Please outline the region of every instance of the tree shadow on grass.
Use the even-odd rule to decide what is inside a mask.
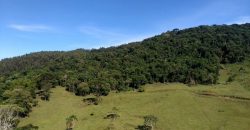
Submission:
[[[35,126],[31,124],[27,124],[29,125],[24,125],[26,126],[16,128],[15,130],[38,130],[40,128],[37,126]]]

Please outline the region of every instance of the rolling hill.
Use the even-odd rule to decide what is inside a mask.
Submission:
[[[79,49],[71,51],[51,51],[37,52],[16,57],[4,59],[0,61],[0,104],[4,105],[15,104],[18,108],[18,116],[23,117],[20,126],[30,123],[37,125],[42,129],[46,130],[51,128],[56,129],[64,128],[63,124],[67,114],[75,114],[80,116],[78,129],[98,129],[108,125],[109,121],[103,120],[103,116],[114,107],[121,111],[120,116],[116,123],[111,123],[111,127],[118,129],[125,125],[129,130],[143,123],[143,116],[150,114],[156,115],[159,119],[159,125],[158,129],[230,129],[238,128],[245,129],[249,128],[249,121],[247,118],[250,112],[246,109],[249,105],[249,75],[250,33],[250,23],[244,24],[201,26],[181,30],[175,29],[152,37],[139,42],[129,43],[114,47],[103,48],[87,50],[83,49]],[[81,100],[82,97],[74,97],[73,94],[77,96],[92,96],[95,98],[103,97],[103,102],[96,106],[84,106]],[[101,122],[99,126],[93,127],[89,124],[85,125],[83,121],[90,122]],[[229,120],[223,120],[224,126],[219,127],[216,122],[224,118]],[[52,116],[50,121],[47,119],[50,112],[58,112],[58,114]],[[57,126],[50,126],[51,121],[55,121],[59,121]],[[91,110],[99,111],[97,113],[93,112],[93,119],[86,116],[92,113]],[[182,122],[180,112],[185,118]],[[179,122],[178,126],[174,126],[174,122]],[[238,121],[242,123],[241,126],[237,126]],[[79,107],[87,108],[86,112]],[[230,118],[238,114],[238,118]],[[134,122],[126,121],[128,119],[134,120]],[[145,93],[137,93],[133,91],[139,91]],[[56,110],[55,105],[61,107]],[[109,101],[115,101],[111,105]],[[155,102],[157,107],[153,107]],[[67,105],[72,104],[72,108]],[[218,112],[223,114],[218,116]],[[62,91],[64,88],[67,92]],[[26,117],[30,115],[30,119]],[[165,121],[170,122],[165,124]]]

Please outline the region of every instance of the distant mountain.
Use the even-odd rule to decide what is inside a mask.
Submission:
[[[55,51],[47,52],[39,52],[2,60],[0,63],[0,99],[6,98],[1,96],[5,90],[16,88],[16,86],[24,86],[31,94],[38,90],[44,92],[49,91],[49,88],[58,85],[64,86],[67,90],[75,93],[78,95],[85,95],[91,93],[97,93],[100,95],[107,95],[110,90],[116,90],[120,91],[133,88],[137,89],[142,85],[147,83],[162,82],[179,82],[191,84],[213,84],[217,82],[220,68],[220,64],[224,64],[242,62],[250,53],[250,23],[239,25],[235,24],[231,25],[224,25],[202,26],[181,30],[175,29],[144,40],[140,42],[136,42],[122,45],[115,47],[104,48],[89,50],[80,49],[72,51],[62,52]]]

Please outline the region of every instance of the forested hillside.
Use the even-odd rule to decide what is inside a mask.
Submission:
[[[4,103],[16,104],[23,109],[21,115],[26,116],[31,110],[32,106],[36,104],[34,98],[38,96],[45,100],[49,100],[50,88],[59,85],[65,87],[68,91],[73,92],[77,95],[87,95],[91,93],[98,95],[108,95],[109,91],[113,90],[122,91],[132,89],[137,89],[144,84],[158,82],[180,82],[188,84],[215,84],[218,80],[220,65],[229,63],[242,62],[250,54],[250,24],[235,25],[224,25],[202,26],[181,30],[175,29],[144,40],[140,42],[125,44],[117,47],[113,47],[87,50],[80,49],[67,52],[43,52],[33,53],[22,56],[2,60],[0,63],[0,100]]]

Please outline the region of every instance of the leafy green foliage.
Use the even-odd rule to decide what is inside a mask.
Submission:
[[[78,84],[76,92],[76,95],[84,96],[90,94],[90,89],[87,83],[83,82],[79,84]]]
[[[157,117],[156,117],[152,115],[148,115],[144,117],[144,125],[151,126],[151,125],[155,125],[158,120]]]
[[[141,87],[138,88],[138,92],[144,92],[145,90],[145,88],[141,86]]]
[[[92,93],[98,96],[103,96],[108,95],[111,90],[115,90],[120,91],[132,89],[138,89],[142,85],[149,83],[159,82],[163,83],[168,82],[180,82],[192,85],[195,84],[213,84],[217,83],[221,63],[224,64],[240,62],[244,61],[245,57],[250,54],[250,24],[237,25],[224,25],[202,26],[181,30],[175,29],[144,40],[140,42],[136,42],[122,45],[117,47],[113,47],[87,50],[80,49],[66,52],[40,52],[12,58],[0,61],[0,100],[16,104],[25,109],[25,115],[31,110],[30,104],[33,97],[35,99],[37,91],[44,92],[40,95],[45,100],[49,100],[49,89],[58,85],[66,88],[66,90],[82,96]],[[16,96],[22,96],[24,101],[15,98]],[[16,86],[23,86],[22,91]],[[15,92],[21,95],[14,95]]]
[[[101,103],[102,99],[100,96],[95,96],[97,97],[91,97],[83,99],[83,102],[85,102],[89,105],[94,104],[95,105],[99,105],[97,104]]]
[[[12,105],[8,106],[9,105],[4,106],[0,105],[0,129],[3,130],[9,130],[15,128],[19,122],[19,119],[18,114],[20,110],[20,108],[16,106]]]
[[[31,96],[30,92],[26,90],[22,87],[18,87],[20,88],[16,88],[12,90],[6,90],[3,94],[3,95],[6,99],[6,103],[13,104],[17,104],[20,108],[24,108],[23,109],[20,113],[19,111],[20,116],[24,116],[29,115],[27,114],[31,111],[32,105],[34,101],[32,97]]]
[[[144,116],[144,124],[143,125],[139,125],[138,128],[140,130],[153,130],[153,129],[156,125],[157,120],[158,122],[158,118],[153,115],[146,115],[148,116]]]
[[[235,80],[235,77],[238,75],[234,74],[232,76],[231,74],[228,78],[227,82],[231,82]]]
[[[78,119],[76,115],[72,115],[66,118],[66,130],[73,130],[73,129],[75,125],[75,121],[79,120]]]

